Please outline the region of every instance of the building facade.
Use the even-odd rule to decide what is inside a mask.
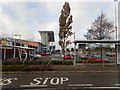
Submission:
[[[0,55],[2,55],[2,59],[6,59],[11,58],[19,57],[19,54],[17,53],[19,53],[17,48],[20,47],[24,47],[24,48],[28,54],[30,52],[34,53],[38,53],[42,52],[42,48],[45,46],[39,42],[26,40],[21,39],[17,39],[8,37],[5,38],[1,38],[0,41],[0,50],[2,54]]]
[[[55,42],[54,35],[54,31],[39,31],[41,38],[41,42],[44,46],[43,50],[44,48],[43,52],[50,52],[50,53],[55,51],[55,47],[54,42]]]

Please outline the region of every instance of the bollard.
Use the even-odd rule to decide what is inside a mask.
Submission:
[[[84,69],[84,59],[82,62],[83,67]]]
[[[104,60],[103,62],[103,69],[104,67]]]

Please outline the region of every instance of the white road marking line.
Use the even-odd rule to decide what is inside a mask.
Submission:
[[[120,86],[120,84],[115,84],[115,86]]]
[[[93,84],[69,84],[68,86],[70,87],[77,86],[77,87],[82,86],[93,86]]]
[[[89,87],[89,89],[120,89],[120,87]]]
[[[20,87],[47,87],[47,85],[20,85]]]

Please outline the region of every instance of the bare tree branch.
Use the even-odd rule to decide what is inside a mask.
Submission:
[[[104,39],[108,39],[106,40],[111,39],[111,36],[110,35],[115,31],[113,30],[114,26],[113,23],[108,21],[108,20],[104,14],[102,12],[101,15],[96,18],[97,19],[93,21],[90,29],[88,29],[88,32],[84,35],[86,38],[87,39],[93,40],[94,39],[99,40]]]

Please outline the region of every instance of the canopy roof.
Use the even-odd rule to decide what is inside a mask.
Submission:
[[[74,41],[72,42],[74,43],[120,43],[120,40],[76,40]]]

